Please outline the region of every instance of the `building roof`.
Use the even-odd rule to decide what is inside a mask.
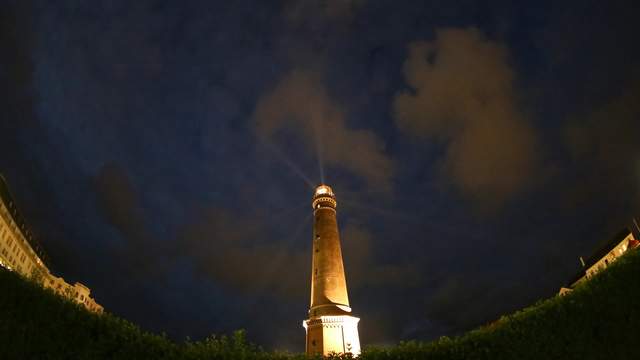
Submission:
[[[568,288],[582,277],[586,275],[586,270],[595,264],[601,259],[605,256],[630,234],[633,233],[627,228],[625,228],[617,234],[606,242],[602,244],[598,248],[591,256],[584,260],[584,265],[579,272],[574,275],[570,280],[567,285]]]
[[[42,246],[33,235],[22,217],[12,196],[7,183],[2,174],[0,174],[0,197],[10,213],[13,219],[18,226],[23,235],[31,247],[44,263],[48,266],[48,258]]]

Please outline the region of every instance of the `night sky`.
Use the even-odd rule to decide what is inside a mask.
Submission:
[[[362,345],[391,344],[404,339],[430,339],[463,332],[552,295],[580,268],[578,257],[589,255],[640,213],[640,49],[636,38],[638,18],[630,1],[537,1],[533,2],[439,1],[36,1],[14,0],[0,4],[0,167],[30,228],[47,251],[53,273],[86,284],[107,311],[180,341],[246,328],[249,339],[269,349],[303,350],[310,286],[312,187],[324,179],[337,194],[339,221],[351,304],[360,321]]]

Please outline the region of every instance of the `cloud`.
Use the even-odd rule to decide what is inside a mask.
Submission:
[[[268,227],[262,223],[222,209],[211,208],[201,213],[195,221],[186,226],[179,239],[181,255],[193,260],[197,271],[214,282],[239,293],[257,295],[266,295],[282,300],[302,300],[308,298],[310,289],[309,279],[312,253],[309,246],[295,249],[285,240],[277,240],[270,237]],[[373,245],[371,234],[358,225],[348,224],[341,232],[341,240],[348,286],[351,292],[366,288],[386,286],[405,286],[417,283],[417,269],[407,265],[381,265],[376,263],[372,249]],[[310,232],[312,222],[306,222],[306,226]]]
[[[145,222],[143,210],[139,201],[138,194],[127,172],[117,164],[109,163],[102,167],[93,180],[93,184],[97,197],[99,209],[108,223],[120,233],[125,241],[114,249],[114,255],[122,259],[121,265],[126,266],[131,275],[142,276],[158,275],[167,268],[167,261],[164,260],[169,251],[165,242],[152,236]]]
[[[292,246],[292,242],[300,240],[305,229],[310,232],[312,224],[308,220],[301,223],[297,231],[292,230],[288,237],[280,238],[273,236],[274,229],[262,220],[222,208],[212,208],[198,209],[188,222],[178,230],[175,238],[161,239],[153,236],[145,222],[144,213],[139,201],[139,195],[128,175],[119,165],[110,163],[101,168],[94,181],[99,207],[108,223],[122,235],[124,243],[117,246],[113,255],[121,259],[121,264],[134,276],[163,275],[180,257],[191,263],[199,274],[215,283],[235,292],[260,296],[264,295],[287,300],[300,300],[308,298],[309,288],[308,276],[311,262],[311,251],[309,246]],[[418,276],[415,268],[403,265],[375,264],[372,235],[360,225],[348,224],[340,231],[349,284],[352,290],[374,286],[415,283]]]
[[[536,134],[517,104],[514,86],[514,73],[508,63],[508,55],[505,47],[487,39],[476,29],[440,29],[434,42],[413,42],[409,48],[409,56],[404,65],[405,80],[412,90],[399,92],[395,98],[394,109],[395,122],[400,130],[419,139],[432,139],[446,146],[446,153],[442,161],[442,171],[462,193],[484,205],[498,205],[525,188],[534,174],[536,162],[537,141]]]
[[[324,18],[332,20],[348,19],[352,16],[354,11],[361,7],[365,2],[362,0],[308,0],[304,1],[288,1],[285,6],[284,12],[287,19],[292,22],[297,23],[302,23],[312,21],[315,19]]]
[[[488,322],[497,319],[500,313],[506,310],[504,304],[501,300],[506,297],[516,304],[525,297],[524,287],[506,286],[484,278],[471,279],[455,274],[442,279],[441,283],[437,286],[426,300],[425,306],[427,318],[446,329],[450,333],[456,333]]]
[[[640,142],[637,135],[640,131],[640,104],[637,100],[640,96],[640,70],[630,71],[630,80],[620,91],[620,95],[581,114],[574,114],[567,124],[567,143],[572,155],[573,160],[580,170],[580,181],[568,191],[568,199],[571,206],[583,206],[593,203],[594,196],[603,197],[610,203],[612,209],[619,208],[622,203],[636,211],[640,210]],[[620,204],[615,207],[613,203]]]
[[[307,296],[307,276],[310,266],[310,252],[294,249],[281,242],[273,240],[266,225],[258,220],[247,218],[224,209],[211,208],[202,211],[193,221],[185,227],[179,236],[180,254],[192,260],[197,271],[202,275],[227,288],[244,294],[263,295],[267,294],[278,297],[293,298]]]
[[[326,164],[343,168],[364,179],[373,190],[386,192],[390,191],[393,166],[391,159],[385,154],[384,143],[373,131],[361,129],[352,129],[347,126],[345,111],[338,103],[332,100],[318,74],[310,71],[294,70],[285,76],[272,91],[259,98],[254,116],[256,132],[261,139],[272,142],[280,130],[292,129],[298,132],[306,141],[308,151],[315,156],[321,156]]]
[[[108,222],[123,233],[123,235],[132,235],[132,238],[139,238],[144,231],[144,228],[141,211],[137,202],[137,194],[131,181],[124,169],[114,163],[103,165],[94,179],[94,184],[100,205],[104,215]]]
[[[419,283],[420,278],[419,269],[411,264],[381,264],[376,261],[375,253],[373,251],[374,241],[371,233],[361,226],[353,223],[348,223],[341,232],[341,241],[346,272],[349,289],[356,291],[361,288],[380,287],[390,288],[398,286],[403,288],[412,287]]]

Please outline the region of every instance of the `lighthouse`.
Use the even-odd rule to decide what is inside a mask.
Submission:
[[[322,184],[316,188],[313,196],[312,203],[314,218],[313,223],[311,285],[311,296],[309,312],[309,318],[302,322],[306,332],[306,353],[310,355],[317,354],[328,355],[332,353],[350,353],[357,357],[360,353],[360,344],[357,326],[360,319],[351,315],[352,310],[349,303],[336,214],[337,203],[335,195],[329,186]]]

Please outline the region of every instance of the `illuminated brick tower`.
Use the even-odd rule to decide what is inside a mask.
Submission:
[[[355,356],[360,355],[360,345],[357,325],[360,319],[352,316],[347,293],[347,289],[338,230],[336,212],[337,202],[331,188],[326,185],[321,185],[316,188],[312,202],[314,215],[312,262],[311,299],[309,313],[309,319],[302,322],[306,332],[306,353],[327,355],[333,352],[338,353],[351,353]]]

